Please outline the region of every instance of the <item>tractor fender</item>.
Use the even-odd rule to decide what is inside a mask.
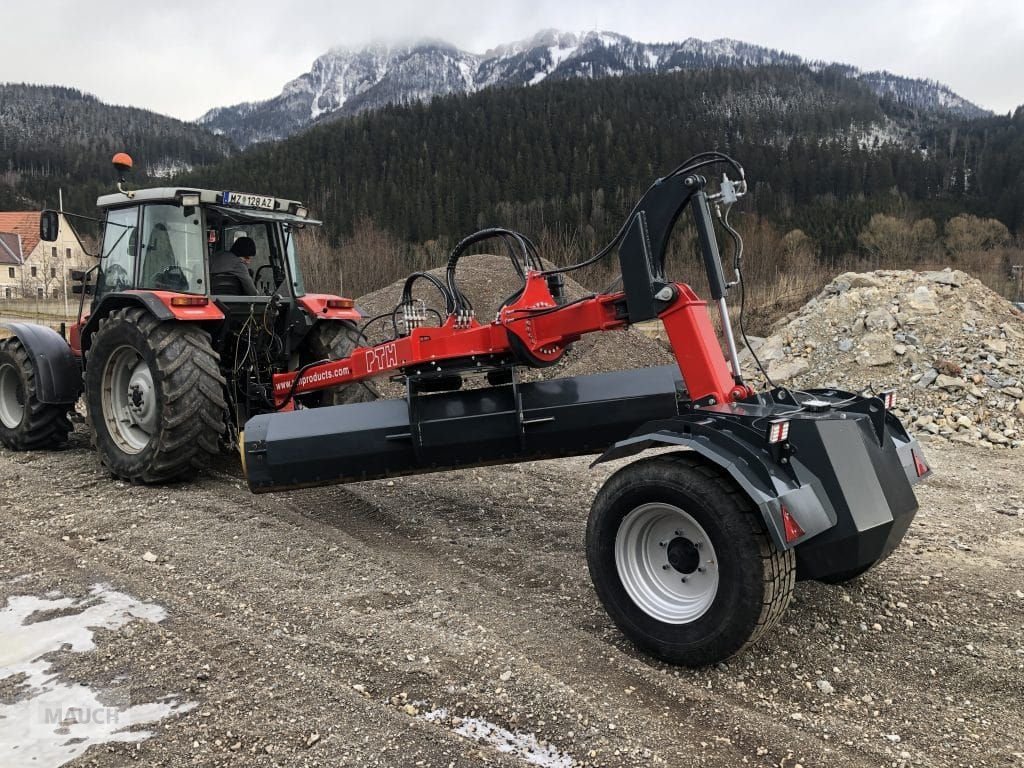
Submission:
[[[779,550],[790,549],[835,526],[837,521],[837,512],[819,484],[801,482],[790,468],[775,461],[763,451],[749,445],[732,433],[703,425],[700,420],[677,417],[673,420],[646,425],[631,437],[616,443],[595,460],[591,466],[612,460],[629,457],[654,448],[678,447],[693,451],[709,463],[718,466],[730,475],[758,507],[768,531]],[[782,509],[783,505],[805,534],[787,542]]]
[[[224,314],[214,303],[198,307],[171,307],[170,299],[179,294],[161,291],[144,291],[132,290],[107,294],[93,310],[81,331],[81,339],[83,354],[90,347],[93,333],[97,330],[100,320],[120,309],[130,306],[137,306],[146,310],[161,322],[174,319],[187,322],[218,321],[224,319]]]
[[[36,386],[36,397],[40,402],[48,404],[73,404],[81,394],[83,386],[81,365],[64,338],[51,328],[31,323],[5,322],[0,324],[0,328],[8,330],[19,340],[31,359]]]

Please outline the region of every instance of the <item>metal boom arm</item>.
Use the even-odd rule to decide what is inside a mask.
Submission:
[[[273,395],[277,407],[288,407],[293,396],[398,372],[440,372],[462,363],[467,370],[486,362],[545,366],[558,362],[568,346],[587,333],[619,329],[628,324],[657,317],[662,321],[690,396],[695,402],[713,404],[742,399],[752,393],[726,361],[703,300],[686,284],[665,281],[664,269],[665,254],[672,229],[688,202],[694,211],[711,294],[723,303],[726,289],[702,176],[675,177],[659,180],[645,194],[627,222],[619,251],[624,291],[597,295],[560,305],[553,296],[544,272],[527,271],[525,287],[516,300],[501,308],[495,321],[485,324],[452,313],[440,327],[415,327],[403,336],[375,346],[357,347],[349,357],[273,376]],[[731,349],[731,331],[726,330]]]

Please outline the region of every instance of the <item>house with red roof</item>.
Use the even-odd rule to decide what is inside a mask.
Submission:
[[[0,212],[0,310],[4,301],[10,299],[39,298],[57,299],[71,294],[71,271],[88,269],[95,264],[95,259],[87,255],[80,239],[62,214],[56,242],[42,242],[39,235],[40,211],[30,212]]]

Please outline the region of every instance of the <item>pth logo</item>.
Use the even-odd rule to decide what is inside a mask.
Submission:
[[[396,367],[398,363],[397,346],[395,343],[390,343],[373,350],[371,354],[367,358],[367,371],[369,372]]]

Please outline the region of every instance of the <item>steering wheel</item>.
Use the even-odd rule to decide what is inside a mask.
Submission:
[[[130,282],[127,270],[119,264],[114,263],[108,266],[102,273],[103,284],[105,288],[120,291],[129,287]]]
[[[181,267],[176,265],[172,265],[163,269],[153,277],[153,287],[157,290],[165,290],[183,292],[188,290],[190,283],[189,277]]]

